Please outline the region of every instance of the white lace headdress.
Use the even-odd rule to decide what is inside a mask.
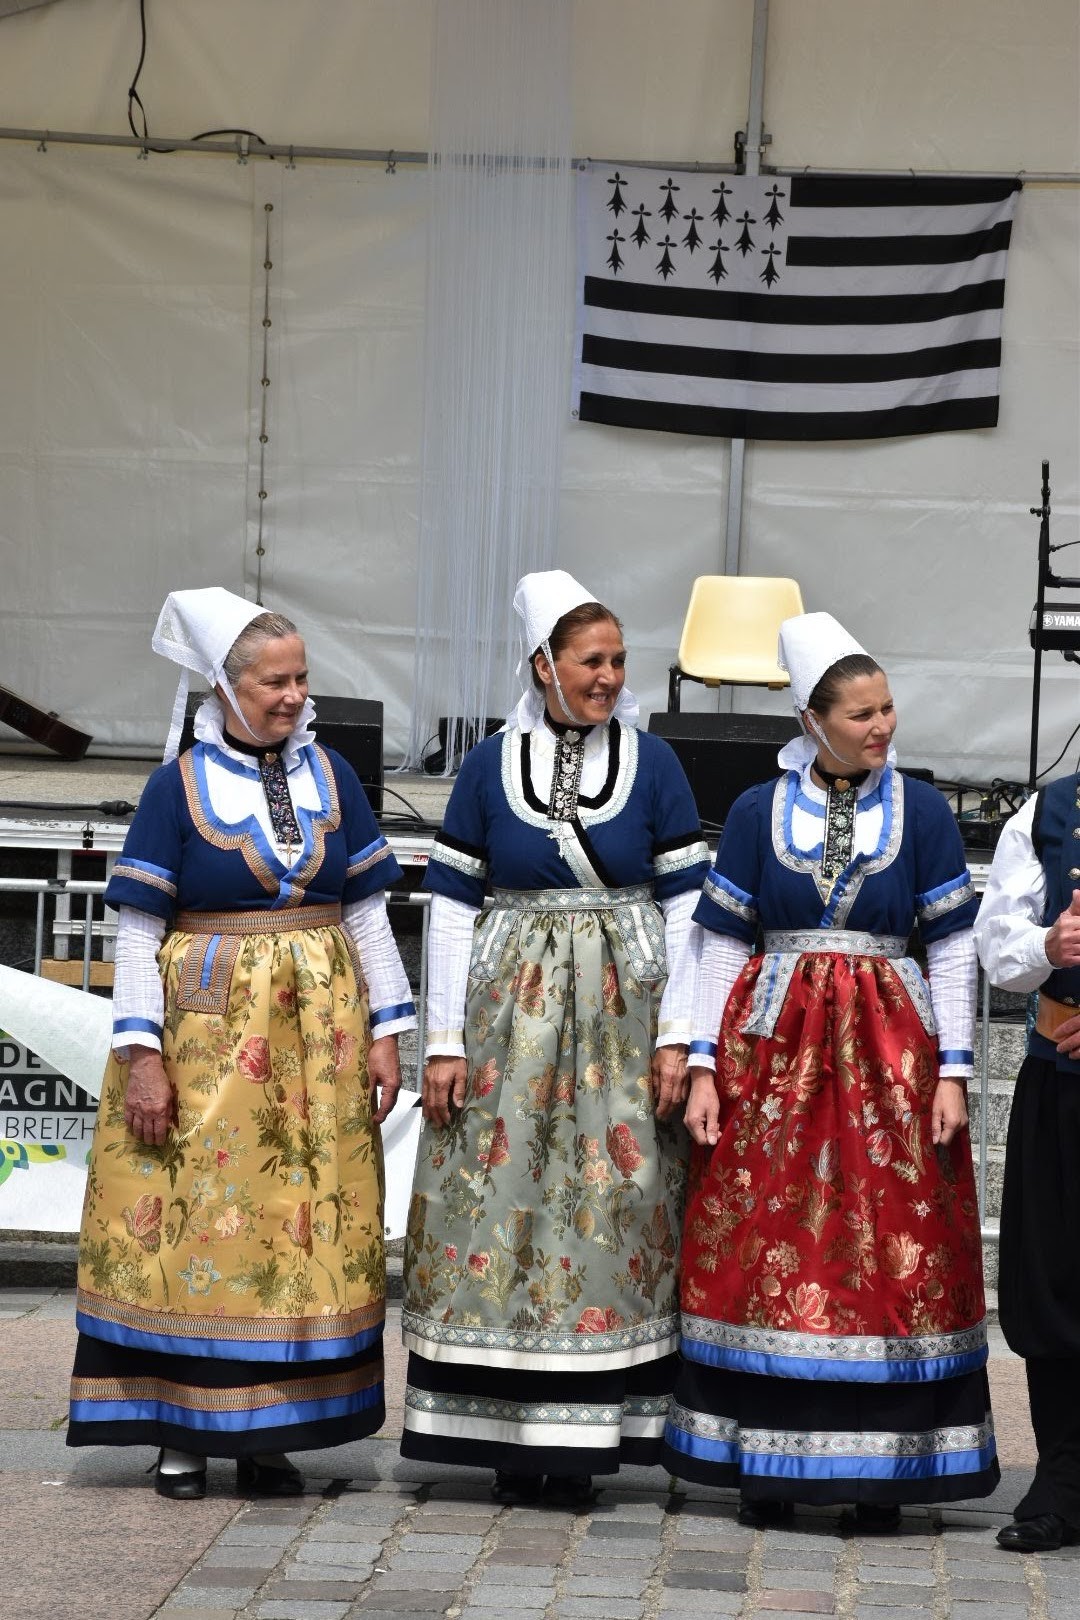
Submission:
[[[828,612],[814,612],[791,617],[782,622],[779,629],[777,663],[789,673],[792,701],[796,714],[804,728],[803,734],[785,745],[778,754],[778,762],[783,769],[801,768],[815,758],[818,750],[818,739],[807,732],[805,714],[812,694],[822,677],[838,661],[853,654],[866,654],[866,649]],[[895,763],[895,752],[890,745],[888,763]]]
[[[507,716],[506,725],[528,732],[541,722],[546,708],[544,692],[532,682],[530,658],[538,650],[542,650],[554,669],[554,661],[549,642],[550,635],[561,618],[575,608],[598,599],[567,572],[561,569],[527,574],[520,579],[515,591],[513,605],[522,622],[519,635],[520,655],[515,672],[523,687],[522,696]],[[628,725],[637,725],[638,703],[632,692],[624,685],[612,715]]]
[[[220,686],[241,724],[247,725],[224,671],[224,663],[236,639],[249,623],[268,610],[220,587],[209,587],[171,592],[162,607],[152,640],[153,649],[182,667],[173,707],[168,738],[163,758],[167,762],[177,756],[186,707],[190,673],[197,673],[213,687]]]

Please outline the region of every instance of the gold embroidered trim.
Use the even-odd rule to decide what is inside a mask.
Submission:
[[[323,905],[302,907],[298,914],[296,908],[270,911],[260,909],[231,912],[203,912],[183,911],[177,914],[173,926],[175,931],[197,935],[270,935],[340,926],[342,917],[341,904],[328,903]]]
[[[239,934],[223,936],[218,933],[198,932],[185,954],[177,987],[177,1005],[182,1010],[225,1016],[228,1010],[233,971],[244,940]],[[206,958],[216,940],[217,947],[212,962],[208,985],[202,983]]]
[[[94,1294],[80,1287],[77,1297],[77,1309],[97,1320],[115,1323],[141,1333],[180,1338],[210,1338],[242,1343],[320,1342],[347,1337],[381,1325],[385,1316],[385,1304],[382,1298],[339,1315],[311,1317],[256,1317],[232,1318],[203,1314],[180,1315],[164,1310],[152,1311]]]
[[[387,859],[393,852],[388,844],[384,844],[381,848],[365,859],[349,864],[347,868],[346,877],[352,878],[368,870],[380,861]]]
[[[373,1363],[345,1372],[263,1384],[222,1389],[206,1389],[151,1377],[135,1378],[75,1378],[71,1385],[72,1400],[126,1402],[164,1401],[188,1411],[233,1412],[264,1410],[281,1404],[338,1398],[380,1385],[383,1381],[383,1362],[381,1353]]]
[[[140,882],[150,887],[157,888],[175,899],[177,891],[175,883],[170,882],[164,878],[118,861],[113,867],[113,876],[118,876],[130,880]]]

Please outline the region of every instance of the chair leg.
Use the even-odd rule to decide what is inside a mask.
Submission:
[[[682,675],[678,665],[674,664],[669,667],[668,699],[667,708],[668,713],[680,712],[681,704],[681,685]]]

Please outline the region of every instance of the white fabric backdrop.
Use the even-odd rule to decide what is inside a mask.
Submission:
[[[424,177],[415,171],[307,164],[296,168],[219,159],[0,145],[0,611],[0,679],[119,747],[161,744],[172,680],[148,649],[154,614],[169,587],[250,583],[264,200],[275,203],[266,600],[293,609],[308,633],[316,689],[383,698],[390,756],[404,745],[412,677],[423,297]],[[1079,538],[1080,197],[1076,189],[1029,187],[1020,200],[1006,299],[1001,423],[997,431],[862,445],[749,446],[743,571],[795,573],[809,606],[832,609],[887,663],[901,708],[903,758],[982,779],[1026,772],[1031,663],[1025,635],[1034,588],[1039,459],[1051,458],[1057,542]],[[772,6],[765,110],[774,162],[1080,169],[1075,0],[1050,0],[1034,14],[997,0],[893,6],[875,0],[806,0]],[[275,140],[424,147],[431,1],[324,0],[317,31],[307,10],[275,0],[179,0],[150,10],[151,50],[141,87],[159,133],[244,122]],[[660,706],[691,579],[722,559],[727,443],[577,426],[567,421],[558,557],[623,615],[642,709]],[[730,133],[745,120],[750,0],[580,0],[577,7],[575,149],[608,157],[728,157]],[[120,130],[134,56],[133,8],[116,0],[80,0],[0,22],[0,98],[6,124]],[[1048,764],[1080,714],[1077,670],[1048,661],[1041,758]],[[784,699],[753,694],[744,706],[781,707]],[[715,701],[688,688],[687,706]]]

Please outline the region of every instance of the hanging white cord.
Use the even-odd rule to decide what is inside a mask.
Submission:
[[[511,606],[515,582],[523,574],[554,564],[562,439],[568,410],[569,344],[573,313],[570,0],[457,0],[437,5],[433,77],[423,438],[415,696],[408,763],[416,765],[441,716],[448,717],[451,737],[483,716],[504,714],[514,693],[515,635]]]

